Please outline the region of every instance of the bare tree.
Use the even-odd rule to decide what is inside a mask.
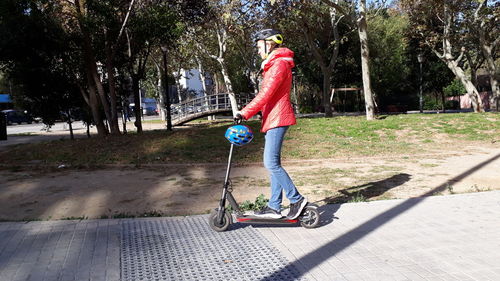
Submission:
[[[472,21],[470,21],[470,26],[474,33],[478,35],[480,48],[486,63],[486,68],[490,77],[490,82],[492,90],[494,103],[497,111],[500,111],[500,71],[497,64],[495,61],[497,57],[498,48],[500,41],[500,36],[498,36],[500,27],[500,21],[499,23],[500,14],[499,9],[500,3],[496,2],[490,6],[487,0],[477,2],[479,3],[472,16]]]
[[[441,61],[443,61],[461,82],[465,88],[471,100],[475,112],[484,112],[483,104],[476,87],[467,76],[464,67],[463,61],[466,56],[466,40],[464,40],[465,33],[461,32],[458,17],[462,17],[461,9],[464,7],[464,2],[455,0],[428,1],[412,0],[403,0],[403,5],[407,11],[411,15],[411,19],[416,26],[415,31],[421,39]]]
[[[94,121],[97,127],[98,135],[102,136],[107,134],[108,130],[103,124],[101,115],[99,111],[103,110],[105,114],[110,130],[112,134],[120,134],[118,123],[117,104],[115,74],[114,59],[120,44],[124,29],[127,25],[129,16],[134,6],[135,0],[125,2],[120,6],[113,9],[114,16],[117,19],[111,24],[113,20],[107,21],[99,9],[92,9],[87,0],[68,0],[59,2],[65,7],[65,28],[71,29],[82,38],[80,47],[84,57],[83,64],[86,72],[87,82],[86,87],[82,87],[82,94],[87,93],[84,97],[89,103]],[[104,48],[105,60],[103,64],[98,60],[99,50],[95,45],[96,38],[104,43]],[[91,28],[89,19],[100,19],[98,30]],[[107,77],[108,91],[105,90],[104,81]],[[105,65],[105,69],[101,69],[101,65]],[[115,28],[113,24],[120,24]],[[112,31],[114,27],[117,31]],[[96,100],[94,94],[98,96]]]
[[[368,17],[366,5],[366,0],[352,1],[342,1],[342,2],[330,0],[320,0],[324,3],[330,6],[343,15],[349,18],[352,24],[357,27],[361,48],[361,57],[362,71],[363,89],[365,100],[366,116],[367,120],[371,120],[375,119],[375,100],[371,85],[370,72],[370,64],[369,66],[370,58],[369,48],[368,27]],[[379,10],[385,5],[385,1],[379,1]]]
[[[256,11],[253,10],[259,5],[260,1],[256,0],[248,0],[244,1],[232,0],[227,1],[213,0],[210,1],[211,9],[210,21],[207,21],[206,25],[191,30],[192,35],[198,38],[203,38],[203,40],[196,40],[199,51],[203,54],[213,59],[218,62],[226,89],[228,93],[233,113],[234,114],[238,111],[238,107],[236,98],[226,62],[226,57],[229,42],[232,38],[232,34],[240,29],[242,24],[248,25],[249,21],[247,17]],[[210,46],[210,41],[216,43]]]
[[[311,17],[320,17],[317,4],[312,2],[304,1],[302,2],[299,14],[299,22],[304,37],[308,46],[311,50],[314,59],[319,66],[321,70],[323,78],[323,84],[322,103],[324,107],[326,117],[332,117],[332,110],[330,100],[331,82],[331,78],[337,62],[341,40],[338,27],[340,20],[345,17],[339,14],[335,8],[330,7],[326,10],[329,18],[328,22],[333,34],[333,39],[328,39],[328,45],[333,45],[333,47],[327,50],[318,45],[319,41],[315,36],[319,36],[313,27],[317,23],[311,20]]]

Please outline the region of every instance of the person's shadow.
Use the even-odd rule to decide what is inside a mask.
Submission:
[[[371,182],[365,184],[346,188],[339,191],[342,194],[329,197],[314,203],[321,203],[319,202],[327,203],[317,208],[320,212],[320,227],[331,223],[335,218],[336,220],[335,213],[340,207],[342,203],[353,202],[366,201],[371,198],[376,197],[391,189],[403,184],[411,179],[411,175],[405,173],[401,173],[379,181]]]

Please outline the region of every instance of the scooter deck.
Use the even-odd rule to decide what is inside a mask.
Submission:
[[[285,217],[283,217],[278,219],[272,218],[264,218],[256,216],[250,216],[252,215],[248,216],[238,216],[236,217],[236,221],[242,223],[263,223],[270,224],[268,223],[281,224],[291,224],[299,222],[299,220],[297,219],[289,219]]]

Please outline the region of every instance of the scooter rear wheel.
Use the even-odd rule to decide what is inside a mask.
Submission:
[[[304,210],[299,218],[301,226],[307,228],[314,228],[318,226],[320,221],[320,214],[316,206],[309,205],[304,208]]]
[[[226,231],[229,226],[231,223],[231,215],[225,210],[222,218],[222,222],[217,221],[217,215],[218,211],[219,210],[215,209],[211,211],[209,218],[209,225],[214,231],[221,232]]]

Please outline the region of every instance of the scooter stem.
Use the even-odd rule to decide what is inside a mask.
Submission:
[[[226,187],[228,184],[230,171],[231,169],[232,156],[233,152],[234,144],[231,144],[229,155],[227,168],[226,173],[224,184]]]
[[[222,221],[224,214],[224,209],[225,205],[226,197],[228,193],[229,180],[229,176],[231,167],[232,154],[233,152],[234,144],[231,144],[228,162],[225,179],[223,189],[222,196],[220,201],[218,210],[217,215],[217,222],[222,223]]]

